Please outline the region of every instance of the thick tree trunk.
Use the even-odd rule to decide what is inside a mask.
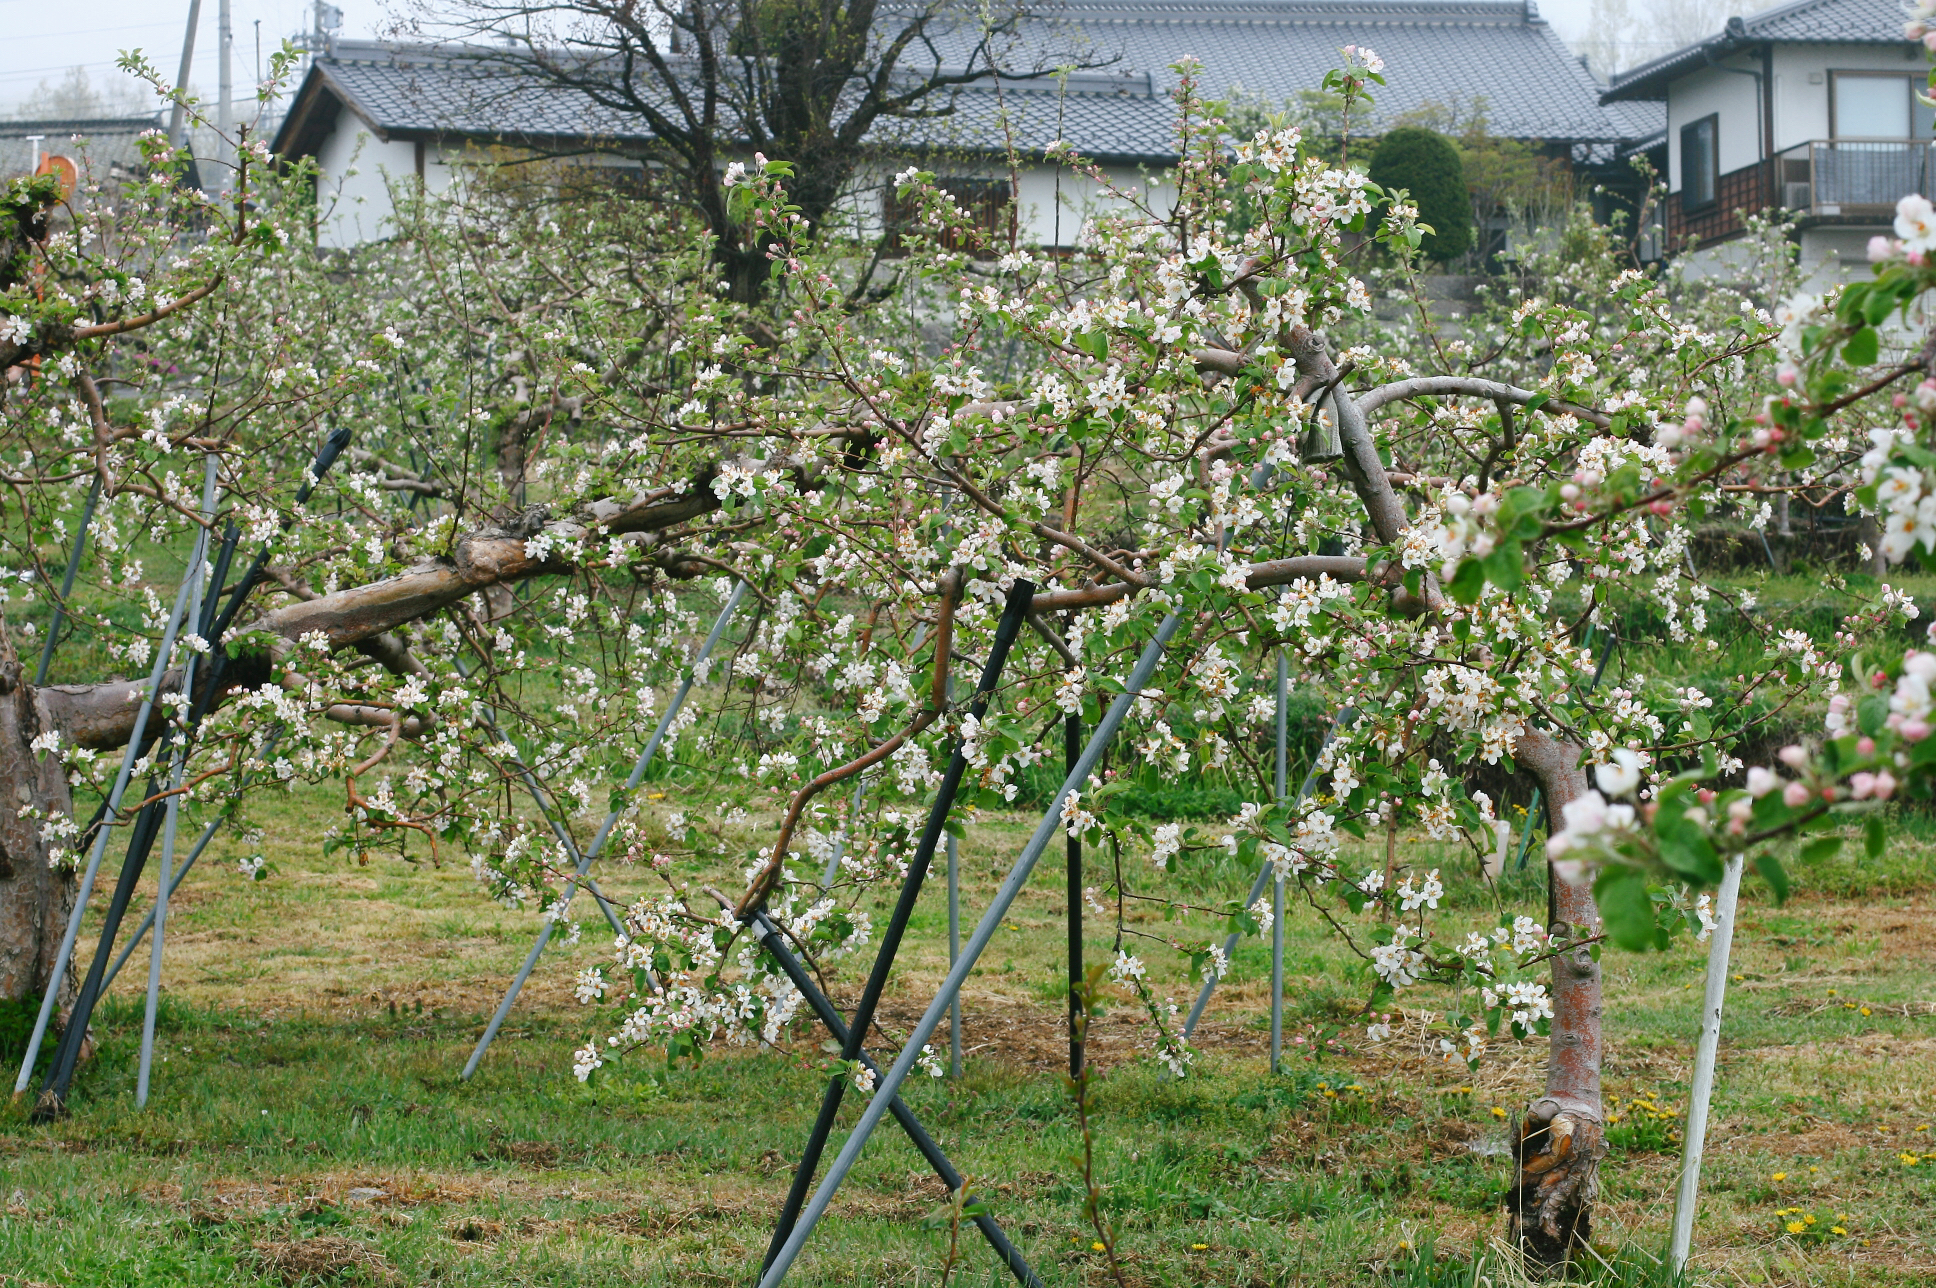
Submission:
[[[1592,872],[1570,864],[1549,864],[1549,930],[1557,947],[1573,943],[1552,960],[1553,1017],[1545,1094],[1528,1106],[1515,1147],[1516,1183],[1508,1199],[1516,1240],[1531,1261],[1548,1266],[1564,1262],[1590,1238],[1592,1205],[1597,1193],[1597,1170],[1607,1151],[1600,1081],[1603,1050],[1601,970],[1589,946],[1578,943],[1599,933],[1600,919],[1592,893]],[[1578,746],[1539,734],[1522,737],[1515,759],[1538,778],[1545,793],[1550,825],[1555,832],[1564,827],[1562,809],[1588,789]]]
[[[75,897],[73,874],[53,871],[47,863],[48,848],[40,834],[46,815],[71,813],[71,799],[60,758],[54,754],[36,755],[30,742],[53,725],[33,688],[24,682],[22,668],[0,628],[0,999],[17,1000],[42,993],[52,972],[54,961]],[[70,973],[61,1002],[64,1012],[75,990]],[[41,817],[22,817],[21,811],[31,806]]]

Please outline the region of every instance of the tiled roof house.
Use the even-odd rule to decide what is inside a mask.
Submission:
[[[1010,137],[1025,164],[1017,196],[1039,241],[1067,240],[1076,224],[1049,218],[1056,188],[1042,151],[1059,137],[1116,170],[1160,169],[1173,161],[1173,65],[1188,56],[1200,63],[1202,90],[1212,98],[1238,92],[1275,105],[1317,86],[1348,43],[1369,46],[1385,58],[1387,80],[1366,126],[1433,104],[1468,111],[1482,101],[1492,134],[1538,141],[1582,166],[1609,163],[1622,145],[1661,128],[1654,104],[1601,104],[1600,88],[1525,0],[1071,0],[1024,21],[1002,64],[1017,76],[981,80],[951,92],[952,112],[917,123],[884,122],[875,135],[885,152],[946,156],[948,166],[972,172],[977,157],[1000,163]],[[273,144],[280,154],[314,156],[337,198],[325,241],[350,242],[378,235],[390,207],[381,175],[416,175],[434,187],[469,147],[487,145],[624,155],[641,126],[572,94],[525,82],[485,50],[340,41],[314,61]],[[967,65],[974,34],[965,28],[939,31],[934,43],[942,67]],[[1062,77],[1029,73],[1071,62],[1086,68]]]
[[[1712,36],[1617,76],[1602,96],[1606,104],[1649,103],[1665,105],[1664,157],[1669,193],[1664,216],[1670,246],[1710,246],[1709,260],[1742,231],[1741,213],[1780,208],[1798,214],[1804,264],[1818,267],[1833,258],[1861,261],[1866,238],[1888,226],[1897,198],[1909,192],[1928,192],[1936,179],[1932,138],[1936,117],[1915,95],[1925,84],[1929,65],[1922,44],[1904,37],[1905,8],[1895,0],[1801,0],[1730,21]]]

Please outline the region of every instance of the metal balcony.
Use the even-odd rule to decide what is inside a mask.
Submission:
[[[1928,193],[1936,166],[1936,141],[1925,139],[1853,139],[1813,140],[1780,153],[1776,160],[1782,207],[1807,215],[1848,220],[1886,222],[1893,217],[1897,200],[1909,193]]]

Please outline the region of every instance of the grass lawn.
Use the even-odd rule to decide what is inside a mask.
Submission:
[[[175,902],[153,1097],[144,1113],[132,1101],[146,951],[136,955],[97,1018],[100,1052],[77,1079],[70,1118],[40,1127],[15,1110],[0,1123],[0,1284],[750,1284],[818,1099],[821,1034],[802,1031],[785,1051],[730,1050],[654,1078],[642,1057],[588,1089],[571,1078],[569,1053],[602,1021],[570,1000],[571,976],[604,955],[602,932],[547,955],[475,1082],[456,1075],[535,929],[533,917],[484,903],[463,863],[354,867],[319,851],[341,802],[308,792],[262,812],[278,874],[261,885],[241,880],[219,841]],[[1467,1284],[1473,1251],[1501,1233],[1507,1114],[1540,1085],[1544,1046],[1505,1044],[1476,1075],[1428,1055],[1417,1038],[1266,1070],[1267,950],[1247,941],[1200,1034],[1204,1055],[1184,1082],[1157,1076],[1129,1006],[1098,1022],[1091,1053],[1102,1070],[1097,1164],[1131,1284]],[[1697,1239],[1697,1283],[1928,1285],[1936,1271],[1936,930],[1929,847],[1905,841],[1867,869],[1837,860],[1804,874],[1785,909],[1752,887],[1744,904]],[[1080,1137],[1060,1072],[1064,1059],[1062,862],[1052,849],[967,990],[966,1077],[917,1086],[908,1099],[1050,1285],[1109,1282],[1081,1212]],[[1600,1234],[1620,1283],[1666,1283],[1647,1261],[1665,1243],[1703,960],[1686,943],[1661,956],[1608,955],[1609,1089],[1621,1117],[1602,1183]],[[791,1278],[799,1284],[941,1284],[949,1241],[943,1191],[891,1124],[876,1136]],[[1288,1031],[1301,1034],[1347,1024],[1364,978],[1306,911],[1288,918]],[[912,1024],[945,968],[945,908],[939,879],[931,883],[884,1011],[892,1032]],[[1018,814],[977,825],[963,846],[967,916],[984,905],[1030,822]],[[969,1230],[953,1276],[966,1284],[1010,1283]],[[1163,879],[1175,893],[1220,897],[1246,880],[1230,871]],[[1455,881],[1450,924],[1491,922],[1482,889]],[[1163,990],[1188,1005],[1186,970],[1161,949],[1143,952]],[[1526,882],[1508,892],[1508,905],[1543,918],[1543,891]],[[1211,928],[1150,920],[1137,928],[1188,940]],[[1415,843],[1404,857],[1427,866],[1464,862]],[[1515,1283],[1489,1252],[1484,1283]],[[618,891],[641,888],[635,874],[611,870]],[[1091,953],[1108,952],[1107,929],[1093,926]]]

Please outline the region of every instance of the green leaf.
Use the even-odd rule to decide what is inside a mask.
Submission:
[[[1845,361],[1858,366],[1866,366],[1875,362],[1879,352],[1879,335],[1873,326],[1865,326],[1857,332],[1842,349],[1842,356]]]
[[[1447,586],[1446,591],[1454,601],[1463,604],[1472,604],[1478,600],[1486,580],[1486,571],[1479,560],[1468,558],[1461,562],[1454,576]]]
[[[1518,589],[1523,581],[1523,556],[1519,541],[1509,540],[1500,545],[1483,560],[1483,569],[1486,579],[1508,592]]]
[[[1676,872],[1704,885],[1716,885],[1722,877],[1722,867],[1711,843],[1698,829],[1682,826],[1673,829],[1660,837],[1660,850],[1663,861]]]
[[[1779,861],[1772,855],[1765,855],[1756,860],[1756,869],[1768,884],[1778,904],[1785,903],[1790,887],[1787,875]]]
[[[1644,875],[1636,869],[1624,866],[1608,866],[1595,884],[1594,893],[1610,939],[1615,945],[1629,951],[1643,951],[1654,942],[1655,918]]]
[[[1871,859],[1879,858],[1883,854],[1886,840],[1886,832],[1881,816],[1871,815],[1865,824],[1865,834],[1864,839],[1866,855]]]
[[[1838,851],[1842,843],[1841,836],[1823,836],[1812,841],[1802,848],[1799,859],[1804,863],[1815,863],[1830,857]]]
[[[1095,330],[1075,335],[1072,340],[1075,346],[1082,351],[1099,360],[1106,360],[1108,356],[1108,337],[1105,331]]]

